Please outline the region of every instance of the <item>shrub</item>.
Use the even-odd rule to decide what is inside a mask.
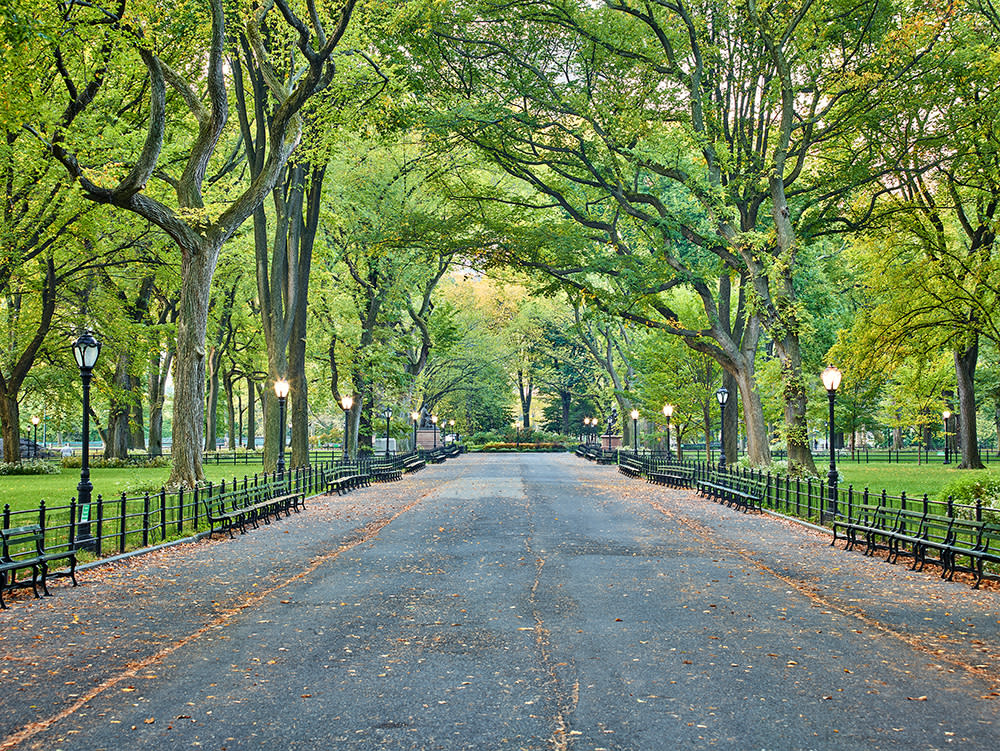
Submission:
[[[950,496],[956,505],[974,506],[977,500],[981,501],[984,509],[984,519],[993,523],[1000,523],[1000,476],[992,473],[980,473],[971,476],[957,478],[944,487],[940,492],[937,498],[939,502],[946,503]],[[974,513],[973,509],[956,509],[956,516],[967,518],[974,518]]]
[[[27,462],[17,463],[0,463],[0,476],[11,475],[34,475],[57,474],[61,472],[60,466],[45,461],[36,459]]]
[[[101,458],[91,458],[88,466],[92,469],[159,468],[171,466],[171,458],[166,456],[148,458],[109,459]],[[82,456],[63,457],[60,463],[63,468],[80,468],[82,463]]]
[[[478,451],[488,452],[519,451],[564,451],[565,447],[563,444],[551,442],[522,442],[519,444],[516,442],[488,442],[479,447]]]

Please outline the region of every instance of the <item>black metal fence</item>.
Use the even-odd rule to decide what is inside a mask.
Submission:
[[[324,491],[338,469],[348,465],[367,473],[381,466],[402,469],[408,453],[388,457],[363,457],[355,461],[328,461],[279,473],[260,473],[217,483],[209,482],[192,489],[161,490],[130,496],[124,493],[117,497],[104,497],[99,493],[85,511],[75,498],[63,505],[48,505],[42,500],[35,509],[14,510],[6,503],[1,514],[3,529],[39,523],[45,534],[45,549],[53,552],[81,548],[92,551],[99,557],[121,553],[207,529],[205,507],[223,494],[243,491],[248,494],[268,489],[274,493],[302,492],[308,496]]]
[[[909,496],[904,492],[897,495],[890,494],[885,490],[856,489],[851,485],[837,487],[836,502],[832,502],[829,482],[811,478],[802,479],[739,467],[728,467],[720,473],[716,465],[699,461],[679,461],[663,452],[636,456],[627,451],[619,451],[619,459],[626,457],[639,460],[643,467],[643,472],[661,472],[669,467],[684,467],[692,471],[695,480],[708,480],[710,475],[731,477],[736,480],[753,482],[761,491],[762,507],[820,523],[828,522],[833,516],[840,517],[850,516],[857,505],[882,504],[888,507],[1000,524],[1000,510],[984,504],[979,498],[972,503],[958,503],[950,496],[943,500],[933,499],[927,493],[920,496]]]

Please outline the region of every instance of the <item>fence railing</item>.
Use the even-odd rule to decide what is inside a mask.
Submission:
[[[820,523],[827,523],[834,517],[850,516],[857,505],[883,504],[888,507],[971,520],[1000,523],[1000,510],[984,504],[980,498],[971,503],[958,503],[950,496],[943,500],[932,498],[926,493],[921,496],[907,495],[904,491],[898,495],[889,494],[886,490],[856,489],[851,485],[837,487],[835,504],[831,502],[830,486],[827,480],[809,478],[801,479],[758,470],[739,467],[728,467],[721,472],[736,479],[754,482],[761,489],[762,507]],[[710,473],[717,476],[721,473],[715,465],[698,461],[679,461],[674,457],[650,454],[634,457],[630,451],[619,451],[619,458],[629,457],[642,463],[644,472],[662,471],[668,466],[683,466],[692,470],[696,480],[708,480]]]
[[[5,503],[2,512],[2,527],[7,528],[39,523],[45,534],[45,548],[52,552],[81,548],[92,551],[98,557],[121,553],[207,529],[205,510],[207,505],[222,495],[235,492],[256,493],[263,489],[278,493],[302,492],[308,496],[321,493],[339,468],[349,464],[366,473],[381,465],[401,469],[408,455],[400,454],[388,457],[363,457],[355,461],[327,461],[279,473],[260,473],[217,483],[209,482],[192,489],[161,490],[129,496],[126,492],[116,497],[95,496],[84,513],[76,498],[63,505],[49,505],[42,500],[36,508],[15,510]]]

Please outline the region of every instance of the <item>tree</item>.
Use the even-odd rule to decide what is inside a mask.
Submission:
[[[28,127],[64,167],[88,200],[138,215],[159,227],[174,241],[181,254],[181,283],[174,378],[175,388],[174,441],[172,483],[192,485],[202,478],[201,463],[206,365],[205,340],[212,278],[221,248],[262,203],[274,187],[301,135],[301,112],[307,101],[331,81],[335,71],[332,57],[351,19],[356,0],[346,0],[334,15],[330,30],[313,2],[307,2],[308,16],[303,20],[285,0],[267,3],[244,21],[253,60],[271,85],[273,116],[269,122],[262,169],[247,181],[218,161],[229,110],[229,87],[234,79],[227,75],[227,21],[223,0],[209,0],[207,20],[197,8],[165,18],[154,16],[136,18],[123,2],[108,9],[93,5],[73,5],[62,19],[68,35],[58,34],[46,61],[50,76],[63,83],[65,107],[60,116],[48,122],[41,117]],[[138,113],[143,91],[149,92],[144,141],[136,158],[89,148],[96,120],[117,111]],[[299,71],[293,86],[282,86],[273,72],[285,65],[274,60],[262,40],[264,33],[276,33],[288,39],[281,52]],[[169,127],[185,129],[194,123],[198,134],[191,140],[167,140]],[[168,107],[168,86],[188,110],[178,113]],[[145,69],[145,76],[127,80],[137,62]],[[214,159],[221,179],[205,180]],[[207,87],[207,104],[192,80]],[[133,86],[115,92],[109,80]],[[169,175],[170,165],[183,164],[180,175]],[[155,181],[170,187],[167,192],[151,185]],[[165,160],[164,147],[178,149]]]

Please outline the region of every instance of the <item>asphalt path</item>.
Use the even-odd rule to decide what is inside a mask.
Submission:
[[[829,546],[829,536],[763,514],[741,514],[683,492],[651,486],[567,455],[470,455],[429,468],[400,482],[312,500],[307,511],[240,537],[186,545],[87,573],[78,589],[63,585],[41,602],[20,597],[0,618],[0,749],[210,748],[215,749],[883,749],[992,748],[1000,739],[1000,594]]]

